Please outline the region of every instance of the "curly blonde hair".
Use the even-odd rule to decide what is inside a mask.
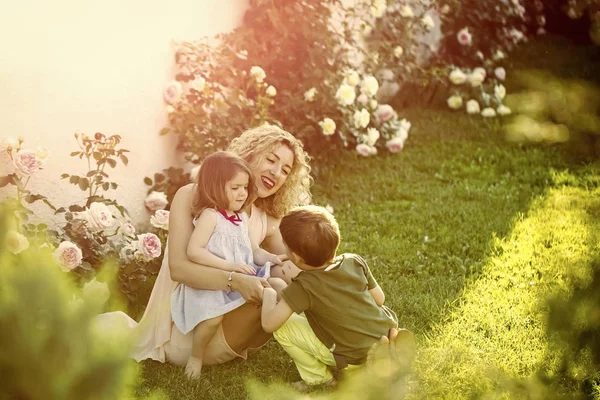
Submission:
[[[274,194],[266,198],[258,198],[254,204],[275,218],[281,218],[293,208],[299,205],[309,204],[311,199],[310,186],[312,182],[309,163],[310,157],[304,150],[303,144],[290,133],[274,125],[263,125],[246,131],[230,143],[228,150],[235,153],[253,165],[259,162],[261,157],[265,157],[268,152],[275,149],[282,144],[288,147],[294,154],[294,162],[290,173],[281,188]]]

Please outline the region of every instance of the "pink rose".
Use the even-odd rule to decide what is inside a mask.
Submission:
[[[357,145],[356,150],[360,155],[366,157],[370,155],[370,146],[369,146],[366,144],[362,143]]]
[[[173,104],[177,102],[181,96],[183,92],[183,90],[180,82],[176,81],[171,81],[166,87],[164,91],[164,97],[165,101],[169,104]]]
[[[159,238],[155,234],[151,233],[146,233],[138,236],[138,250],[143,259],[147,261],[160,256],[161,254],[162,246]]]
[[[168,231],[169,221],[169,211],[165,210],[157,210],[154,215],[150,218],[150,221],[151,225],[157,228],[163,229]]]
[[[404,139],[400,137],[396,137],[386,142],[386,146],[391,153],[396,153],[400,152],[403,148],[404,143]]]
[[[144,201],[145,205],[147,209],[153,212],[157,210],[161,210],[165,208],[168,204],[166,193],[153,191],[148,195]]]
[[[468,29],[466,27],[462,29],[457,33],[457,39],[459,43],[459,44],[469,46],[472,44],[472,37]]]
[[[93,202],[87,210],[78,214],[78,218],[85,220],[87,222],[87,226],[89,230],[94,232],[103,230],[111,226],[112,226],[114,220],[111,212],[105,204],[98,202]]]
[[[13,164],[16,169],[16,172],[21,175],[30,176],[41,168],[42,163],[36,155],[36,151],[25,149],[16,152],[13,157]]]
[[[389,120],[393,117],[395,113],[394,109],[390,106],[386,104],[382,104],[384,105],[379,105],[375,112],[375,116],[378,123],[379,124],[383,123]]]
[[[61,265],[61,267],[65,272],[73,269],[80,265],[82,261],[82,252],[80,248],[75,244],[69,241],[63,241],[54,252],[53,254],[55,258]]]

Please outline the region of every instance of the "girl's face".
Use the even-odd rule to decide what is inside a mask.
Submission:
[[[247,173],[242,171],[240,171],[235,174],[233,178],[227,182],[225,186],[227,198],[229,205],[228,211],[239,211],[242,207],[248,196],[248,187],[249,177]]]
[[[277,192],[284,183],[291,172],[294,161],[294,152],[287,146],[282,144],[272,150],[267,151],[264,155],[258,157],[257,163],[252,166],[252,171],[254,175],[257,188],[257,195],[261,198],[265,198]]]

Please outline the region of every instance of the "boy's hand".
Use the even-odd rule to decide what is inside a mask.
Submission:
[[[232,271],[237,272],[249,275],[256,275],[256,271],[255,268],[249,265],[241,263],[230,263],[228,271]]]

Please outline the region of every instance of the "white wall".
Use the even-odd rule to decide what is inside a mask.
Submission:
[[[61,206],[84,200],[84,193],[59,177],[63,173],[82,174],[88,169],[83,161],[68,156],[70,152],[78,149],[73,135],[77,130],[91,135],[96,132],[122,135],[122,147],[131,150],[129,167],[116,167],[110,176],[122,186],[116,191],[109,191],[108,196],[116,199],[129,210],[135,222],[147,221],[148,216],[142,203],[147,187],[143,183],[143,177],[173,165],[182,165],[182,155],[175,152],[174,136],[159,137],[158,133],[167,123],[162,93],[164,85],[173,78],[175,40],[193,40],[231,30],[239,24],[248,5],[248,0],[171,0],[167,1],[137,0],[0,0],[0,136],[23,136],[25,147],[46,147],[52,152],[44,170],[33,176],[30,185],[34,192],[48,196],[54,204]],[[4,175],[13,171],[5,153],[0,158],[0,172]],[[13,188],[0,189],[0,199],[12,194]],[[51,218],[45,207],[37,207],[43,219]]]

